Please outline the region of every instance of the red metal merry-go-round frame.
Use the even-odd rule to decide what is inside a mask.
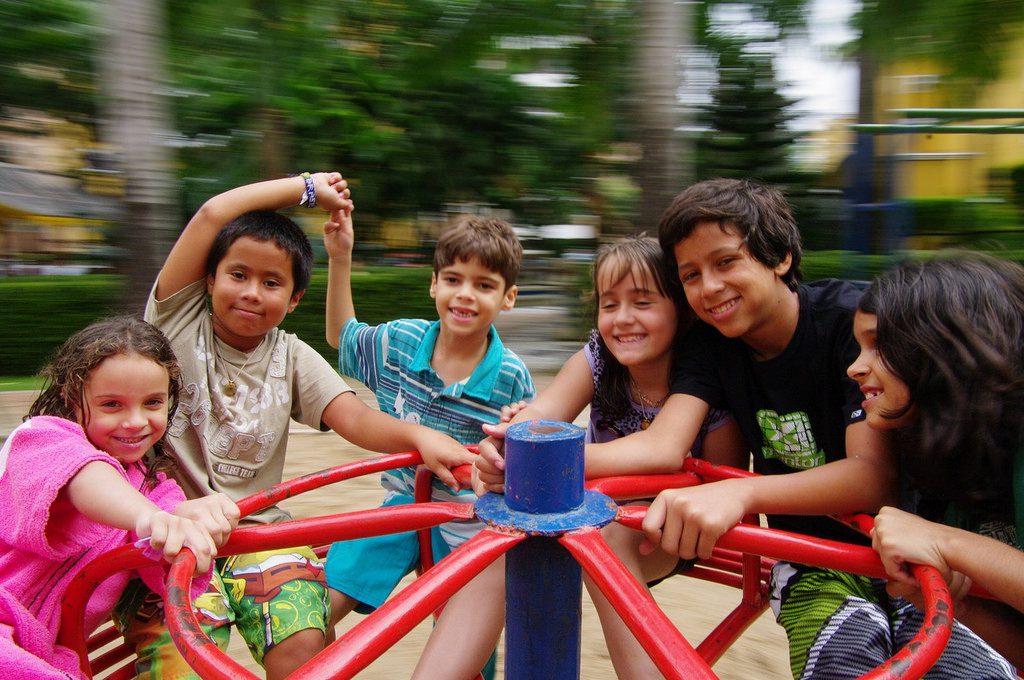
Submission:
[[[600,526],[583,526],[562,532],[548,532],[592,578],[638,638],[666,679],[716,678],[710,668],[767,607],[767,578],[776,559],[829,568],[885,579],[880,559],[872,549],[794,534],[743,523],[720,537],[711,559],[700,561],[684,575],[739,588],[741,601],[694,649],[665,615],[644,586],[636,581],[601,537]],[[423,549],[420,576],[290,676],[295,679],[351,678],[369,665],[428,616],[439,611],[446,601],[486,566],[538,532],[516,527],[490,525],[434,566],[430,560],[429,529],[447,521],[475,518],[475,504],[420,502],[405,506],[385,507],[237,529],[218,553],[224,556],[305,545],[323,546],[335,541],[399,532],[418,531]],[[115,572],[135,569],[150,562],[140,549],[126,545],[94,560],[77,576],[64,597],[59,642],[78,652],[85,675],[113,670],[107,678],[132,678],[131,650],[109,624],[88,638],[83,630],[85,605],[96,586]],[[205,679],[248,679],[257,677],[222,652],[201,630],[188,598],[195,557],[185,549],[169,570],[166,610],[169,630],[187,662]],[[919,678],[936,662],[949,638],[953,616],[947,584],[933,568],[914,567],[926,602],[925,624],[911,642],[864,678]],[[360,476],[422,463],[418,453],[408,452],[355,461],[286,481],[239,502],[242,517],[304,492]],[[588,494],[601,494],[617,502],[652,497],[662,490],[752,474],[690,458],[682,473],[613,477],[587,482]],[[610,511],[614,521],[638,531],[647,507],[623,504]],[[430,475],[420,474],[417,479],[417,501],[429,500]],[[861,531],[871,530],[871,517],[860,515],[840,518]],[[469,468],[456,470],[461,482],[468,482]]]

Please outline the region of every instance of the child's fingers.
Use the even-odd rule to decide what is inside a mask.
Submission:
[[[209,568],[212,560],[218,552],[212,536],[201,522],[181,517],[172,517],[172,521],[169,526],[168,538],[163,548],[164,558],[168,561],[173,561],[183,548],[188,548],[196,558],[196,574],[205,573]]]
[[[646,537],[642,538],[638,548],[640,555],[645,556],[652,554],[656,550],[658,549],[658,544],[660,541],[660,533],[659,531],[658,541],[653,542]]]
[[[475,473],[481,484],[486,490],[496,493],[504,493],[504,483],[505,479],[504,474],[490,474],[478,468]]]
[[[480,444],[478,448],[478,455],[473,464],[485,472],[493,474],[499,473],[503,473],[505,466],[505,462],[502,454],[498,449],[497,444],[494,440],[488,439],[484,439]]]
[[[437,478],[448,487],[453,490],[458,490],[459,484],[450,470],[443,465],[436,464],[432,466],[428,466]]]
[[[217,553],[216,547],[210,535],[205,532],[200,526],[193,526],[185,535],[184,543],[183,547],[187,547],[191,549],[196,558],[196,565],[195,574],[204,574],[209,568],[213,559]]]
[[[329,215],[329,219],[325,224],[325,231],[333,232],[340,229],[342,220],[344,219],[343,208],[335,208],[330,211]]]
[[[482,430],[489,436],[496,439],[505,439],[505,434],[510,424],[508,423],[502,423],[496,424],[484,423],[482,426]]]
[[[662,529],[665,519],[665,505],[664,500],[659,496],[655,500],[648,508],[643,519],[641,527],[646,541],[654,545],[660,545],[662,540]]]
[[[157,512],[150,521],[148,538],[152,547],[157,550],[162,550],[168,538],[168,526],[166,521],[159,519],[159,515],[168,513]],[[145,536],[140,537],[145,538]]]
[[[216,495],[219,498],[223,513],[230,525],[231,529],[236,527],[240,519],[240,511],[237,504],[225,494],[221,493]]]
[[[471,472],[471,487],[473,491],[477,496],[481,496],[488,491],[485,485],[480,478],[478,469],[474,466]]]

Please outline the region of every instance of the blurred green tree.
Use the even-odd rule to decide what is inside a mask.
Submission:
[[[611,8],[555,8],[538,0],[518,0],[468,5],[458,2],[328,3],[321,0],[262,3],[228,0],[213,7],[171,0],[173,59],[178,91],[173,103],[183,136],[182,156],[193,178],[209,177],[222,186],[309,167],[336,167],[356,179],[359,209],[385,217],[440,211],[451,202],[481,203],[533,213],[537,219],[553,221],[585,188],[593,155],[613,138],[614,91],[623,78],[617,76],[625,2],[607,3]],[[531,87],[521,83],[539,72],[557,87]],[[210,182],[190,181],[187,188],[205,196],[211,191]]]
[[[91,13],[91,3],[83,0],[0,0],[0,24],[3,28],[3,38],[0,42],[0,106],[36,110],[44,107],[48,112],[77,119],[90,118],[95,109],[94,70],[91,47],[95,38],[95,30]]]
[[[124,179],[123,215],[116,239],[126,256],[121,259],[119,268],[126,276],[121,302],[125,311],[141,314],[153,282],[180,227],[175,194],[171,155],[166,143],[171,124],[164,93],[168,90],[164,58],[164,6],[162,0],[109,0],[100,7],[100,22],[103,38],[98,44],[97,57],[102,77],[102,112],[100,129],[105,142],[115,151],[116,164]]]
[[[796,116],[788,110],[796,101],[781,94],[770,54],[746,52],[742,44],[736,44],[719,52],[718,71],[719,80],[712,92],[712,103],[703,107],[699,119],[707,130],[698,141],[698,179],[714,177],[755,178],[774,184],[788,185],[795,179],[788,152],[801,135],[787,125]]]

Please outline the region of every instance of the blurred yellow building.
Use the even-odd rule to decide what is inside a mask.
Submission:
[[[905,60],[882,70],[875,86],[875,120],[881,124],[899,124],[940,125],[944,128],[963,126],[976,128],[974,133],[953,133],[936,130],[879,134],[876,139],[876,155],[893,161],[893,198],[975,196],[1001,192],[1010,168],[1024,164],[1024,133],[984,133],[981,128],[1017,126],[1024,131],[1024,30],[1017,41],[1001,55],[1002,63],[998,80],[982,85],[967,102],[964,95],[943,82],[941,67],[936,62],[924,60]],[[907,114],[906,109],[946,109],[947,115]],[[961,109],[985,110],[987,117],[970,118],[970,114],[954,115]]]
[[[18,273],[43,273],[68,267],[71,261],[89,260],[90,255],[103,255],[106,232],[118,218],[120,206],[116,198],[123,192],[116,174],[92,168],[84,156],[98,148],[91,140],[86,128],[36,111],[18,111],[16,115],[4,118],[0,133],[3,156],[12,162],[0,162],[0,275]]]

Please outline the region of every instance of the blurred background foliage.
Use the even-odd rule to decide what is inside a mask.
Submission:
[[[793,203],[808,249],[823,252],[807,258],[810,275],[868,276],[892,255],[893,234],[870,237],[859,255],[843,254],[852,176],[871,174],[876,180],[870,194],[855,200],[887,202],[887,180],[876,166],[864,171],[802,164],[797,153],[806,135],[794,122],[796,101],[786,96],[776,68],[781,39],[805,33],[812,0],[697,0],[401,0],[354,3],[320,0],[0,0],[0,132],[20,131],[34,114],[82,128],[85,139],[70,146],[63,173],[101,185],[121,209],[120,217],[101,228],[102,242],[78,259],[105,263],[122,276],[96,285],[120,287],[109,303],[95,297],[85,282],[56,284],[53,300],[79,300],[80,307],[43,314],[61,337],[80,325],[77,312],[99,315],[110,305],[137,310],[178,230],[207,197],[233,186],[305,170],[338,169],[350,179],[356,203],[360,253],[370,263],[404,258],[419,261],[450,214],[463,211],[493,212],[521,226],[579,223],[595,226],[600,239],[638,231],[654,232],[661,210],[684,183],[714,176],[753,177],[781,185]],[[940,64],[946,88],[967,105],[980,86],[1001,76],[1003,50],[1022,35],[1024,4],[1016,0],[889,0],[862,3],[852,19],[855,38],[842,50],[860,71],[858,121],[876,120],[875,81],[894,62],[922,57]],[[1009,254],[1020,253],[1024,166],[1002,168],[1012,201],[983,196],[907,199],[897,206],[898,224],[923,236],[913,247],[994,243]],[[382,274],[379,287],[358,299],[404,315],[403,301],[426,296],[394,294]],[[4,347],[26,331],[21,320],[0,334]],[[316,245],[319,216],[301,215]],[[36,363],[3,359],[0,374]],[[322,307],[308,298],[299,308],[319,316]],[[42,304],[27,287],[28,310]],[[691,98],[694,85],[708,96]],[[314,342],[320,332],[302,332]]]

